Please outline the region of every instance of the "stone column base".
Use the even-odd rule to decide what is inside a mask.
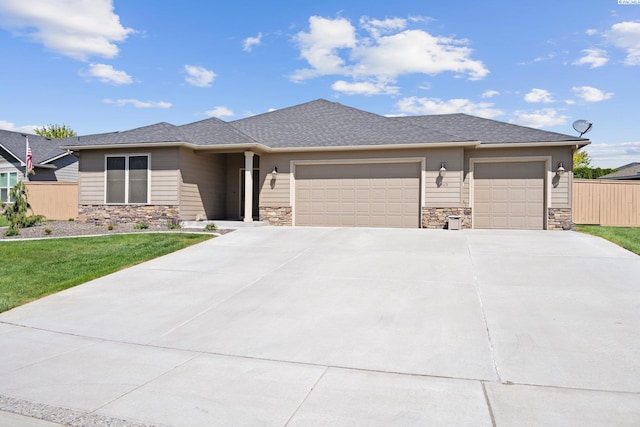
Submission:
[[[85,222],[111,223],[115,224],[120,223],[136,223],[143,222],[149,225],[167,225],[167,222],[179,218],[179,207],[176,205],[79,205],[78,222]]]
[[[267,221],[270,225],[283,226],[292,226],[292,209],[290,206],[276,207],[268,207],[260,206],[259,209],[259,217],[260,221]]]
[[[472,212],[471,208],[422,208],[422,228],[435,229],[444,229],[448,228],[448,215],[457,215],[461,216],[461,225],[463,229],[468,229],[472,227]]]
[[[572,208],[548,208],[548,215],[547,230],[570,230],[573,228],[572,215]]]

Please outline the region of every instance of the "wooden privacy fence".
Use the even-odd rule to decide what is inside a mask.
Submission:
[[[573,179],[573,222],[577,224],[593,224],[605,226],[623,226],[636,227],[640,226],[640,181],[589,180],[581,179]]]
[[[32,207],[34,214],[43,215],[48,219],[53,220],[67,220],[71,218],[75,219],[78,215],[78,184],[75,182],[25,182],[28,192],[28,198],[29,202]]]

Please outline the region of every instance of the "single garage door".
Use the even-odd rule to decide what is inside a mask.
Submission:
[[[378,163],[374,164],[349,164],[297,165],[295,173],[295,225],[328,226],[399,227],[419,228],[420,206],[420,165],[416,163]]]
[[[544,210],[545,206],[544,187],[545,166],[544,162],[510,162],[508,163],[476,163],[474,167],[473,225],[474,228],[504,229],[544,229]]]

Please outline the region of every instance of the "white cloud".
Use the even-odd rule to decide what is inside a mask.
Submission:
[[[468,46],[467,40],[448,37],[434,36],[423,30],[407,29],[407,20],[396,18],[379,20],[363,17],[360,21],[360,25],[368,35],[360,36],[350,21],[344,18],[329,19],[312,15],[308,32],[299,32],[294,38],[300,49],[301,57],[307,61],[311,68],[296,70],[290,78],[294,81],[299,81],[323,75],[342,75],[361,80],[372,79],[392,80],[401,75],[418,73],[436,75],[445,72],[452,72],[458,75],[467,75],[470,80],[478,80],[484,78],[489,72],[480,61],[471,59],[472,50]]]
[[[467,99],[457,99],[443,100],[436,98],[407,97],[401,100],[397,104],[399,110],[403,113],[426,115],[431,114],[441,114],[464,113],[478,116],[486,118],[493,118],[504,114],[501,110],[494,108],[494,104],[485,102],[475,103]]]
[[[582,86],[580,87],[573,87],[572,90],[577,97],[586,102],[598,102],[603,101],[609,99],[613,97],[613,93],[609,92],[605,92],[599,89],[593,87],[587,86]]]
[[[103,103],[109,104],[113,104],[120,107],[128,105],[132,105],[137,108],[160,108],[164,109],[169,108],[173,105],[171,103],[162,101],[142,101],[135,99],[119,99],[115,100],[109,99],[104,99]]]
[[[216,118],[233,116],[234,115],[233,111],[223,106],[217,106],[210,110],[206,111],[205,114],[210,117],[218,117]]]
[[[551,93],[543,89],[534,88],[524,96],[524,100],[529,103],[549,103],[554,102]]]
[[[212,71],[200,66],[186,65],[185,64],[184,68],[187,74],[185,81],[190,84],[197,87],[210,87],[216,76],[216,74]]]
[[[483,92],[481,96],[483,98],[492,98],[492,97],[500,95],[500,92],[495,90],[487,90]]]
[[[610,30],[605,33],[605,38],[609,43],[618,48],[626,50],[627,56],[624,63],[631,66],[640,65],[640,22],[622,22],[613,25]]]
[[[14,123],[3,120],[0,120],[0,129],[16,132],[35,134],[35,129],[42,126],[35,125],[31,125],[17,126]]]
[[[585,32],[585,34],[592,36],[598,34],[598,31],[595,29],[587,29]]]
[[[112,0],[66,0],[62,1],[40,0],[2,0],[0,4],[0,14],[4,15],[0,20],[0,25],[6,28],[15,30],[18,35],[24,36],[35,42],[43,44],[47,49],[69,57],[84,61],[93,56],[112,58],[118,55],[119,49],[116,43],[125,41],[133,29],[123,27],[120,22],[119,16],[115,14]]]
[[[514,119],[510,120],[510,123],[515,123],[524,126],[539,128],[564,124],[567,122],[568,116],[561,115],[558,111],[552,108],[545,108],[547,109],[538,110],[533,112],[517,111],[513,114],[515,115]]]
[[[597,68],[605,65],[608,61],[607,52],[602,49],[595,48],[593,49],[585,49],[581,52],[585,55],[577,61],[572,64],[576,65],[590,65],[590,68]]]
[[[331,88],[336,91],[344,93],[348,95],[375,95],[382,94],[387,95],[398,94],[399,88],[395,86],[389,86],[388,84],[393,82],[382,81],[354,82],[347,82],[342,80],[338,80],[332,84]]]
[[[95,64],[90,64],[88,72],[81,72],[81,75],[88,77],[92,77],[97,78],[101,82],[115,85],[132,84],[132,77],[123,71],[115,70],[111,65],[101,64]]]
[[[243,50],[247,52],[251,52],[254,46],[259,46],[261,43],[262,38],[262,34],[260,31],[256,37],[248,37],[244,40],[243,45]]]
[[[609,143],[594,143],[588,146],[588,150],[589,154],[592,159],[592,164],[602,167],[607,167],[616,168],[632,162],[637,162],[640,157],[640,141],[635,141],[633,142]]]

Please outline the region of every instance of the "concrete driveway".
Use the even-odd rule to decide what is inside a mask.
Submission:
[[[636,426],[640,424],[640,258],[604,240],[572,232],[482,231],[264,227],[244,229],[0,314],[0,426],[107,425],[223,426],[250,425],[299,426],[403,425],[502,426]]]

